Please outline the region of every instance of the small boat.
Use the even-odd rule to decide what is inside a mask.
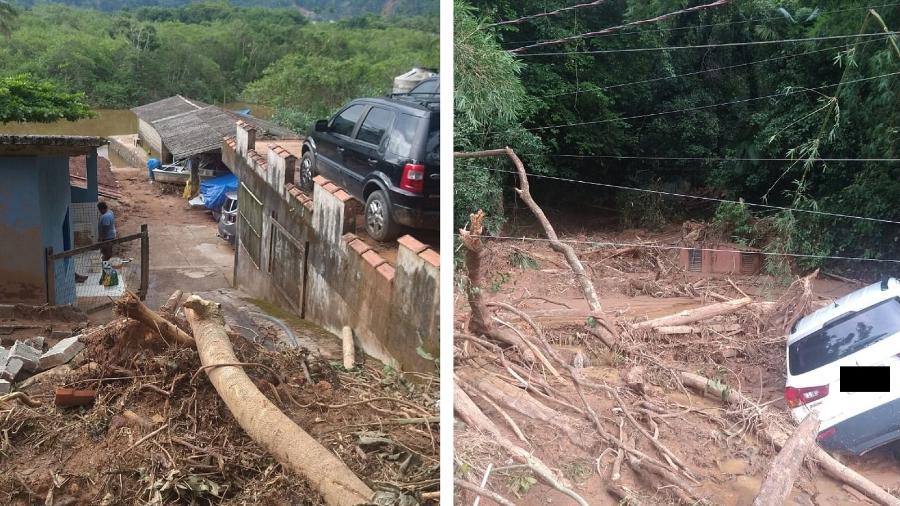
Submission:
[[[190,171],[186,166],[177,164],[168,164],[152,170],[155,181],[163,183],[176,184],[185,184],[190,177]],[[198,169],[198,174],[201,181],[210,179],[231,173],[227,171],[214,170],[213,169]]]

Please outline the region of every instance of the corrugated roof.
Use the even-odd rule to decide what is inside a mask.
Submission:
[[[268,121],[242,115],[214,106],[208,106],[203,108],[168,117],[152,122],[152,126],[157,130],[166,148],[175,159],[181,159],[198,154],[222,149],[223,137],[234,134],[236,121],[242,120],[257,127],[257,139],[280,138],[289,139],[299,137],[293,132]]]
[[[176,95],[171,97],[130,109],[140,119],[150,123],[165,118],[192,111],[199,110],[209,105],[196,100],[186,98],[180,95]]]

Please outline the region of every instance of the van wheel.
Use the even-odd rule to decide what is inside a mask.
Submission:
[[[386,196],[382,190],[378,190],[370,194],[366,201],[365,214],[365,224],[367,233],[374,239],[382,242],[394,239],[399,235],[399,227],[393,220],[390,210],[390,204]]]
[[[311,151],[308,151],[302,155],[299,173],[299,186],[305,191],[311,193],[313,189],[313,178],[318,174],[313,155]]]

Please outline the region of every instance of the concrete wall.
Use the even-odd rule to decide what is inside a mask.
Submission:
[[[679,254],[679,264],[687,273],[702,274],[757,275],[762,269],[762,258],[759,253],[752,251],[743,251],[731,244],[705,244],[697,246],[693,252],[700,255],[700,264],[698,270],[696,262],[691,262],[692,250],[682,249]]]
[[[225,139],[222,161],[237,175],[247,191],[262,203],[263,216],[262,245],[259,265],[252,261],[247,250],[238,239],[236,247],[235,285],[255,296],[278,304],[336,334],[346,325],[353,329],[356,342],[367,354],[405,370],[433,370],[434,363],[423,358],[417,349],[438,357],[439,255],[408,235],[399,241],[397,264],[393,266],[352,232],[362,206],[341,188],[322,177],[317,177],[311,198],[292,184],[297,158],[277,146],[264,155],[256,152],[253,133],[240,122],[234,138]]]
[[[153,126],[143,120],[139,119],[138,122],[138,135],[142,142],[151,150],[151,154],[159,159],[164,163],[168,163],[168,153],[163,146],[161,138],[159,134]]]

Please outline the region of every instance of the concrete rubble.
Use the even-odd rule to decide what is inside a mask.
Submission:
[[[33,373],[52,368],[69,362],[86,347],[79,340],[79,336],[69,337],[61,340],[45,353],[41,353],[46,339],[42,336],[38,336],[22,341],[16,341],[10,349],[0,346],[0,394],[5,394],[11,391],[14,383],[19,375],[24,372]]]
[[[41,356],[39,365],[40,371],[61,365],[70,361],[80,352],[85,348],[84,344],[79,341],[77,336],[73,336],[60,341]]]

